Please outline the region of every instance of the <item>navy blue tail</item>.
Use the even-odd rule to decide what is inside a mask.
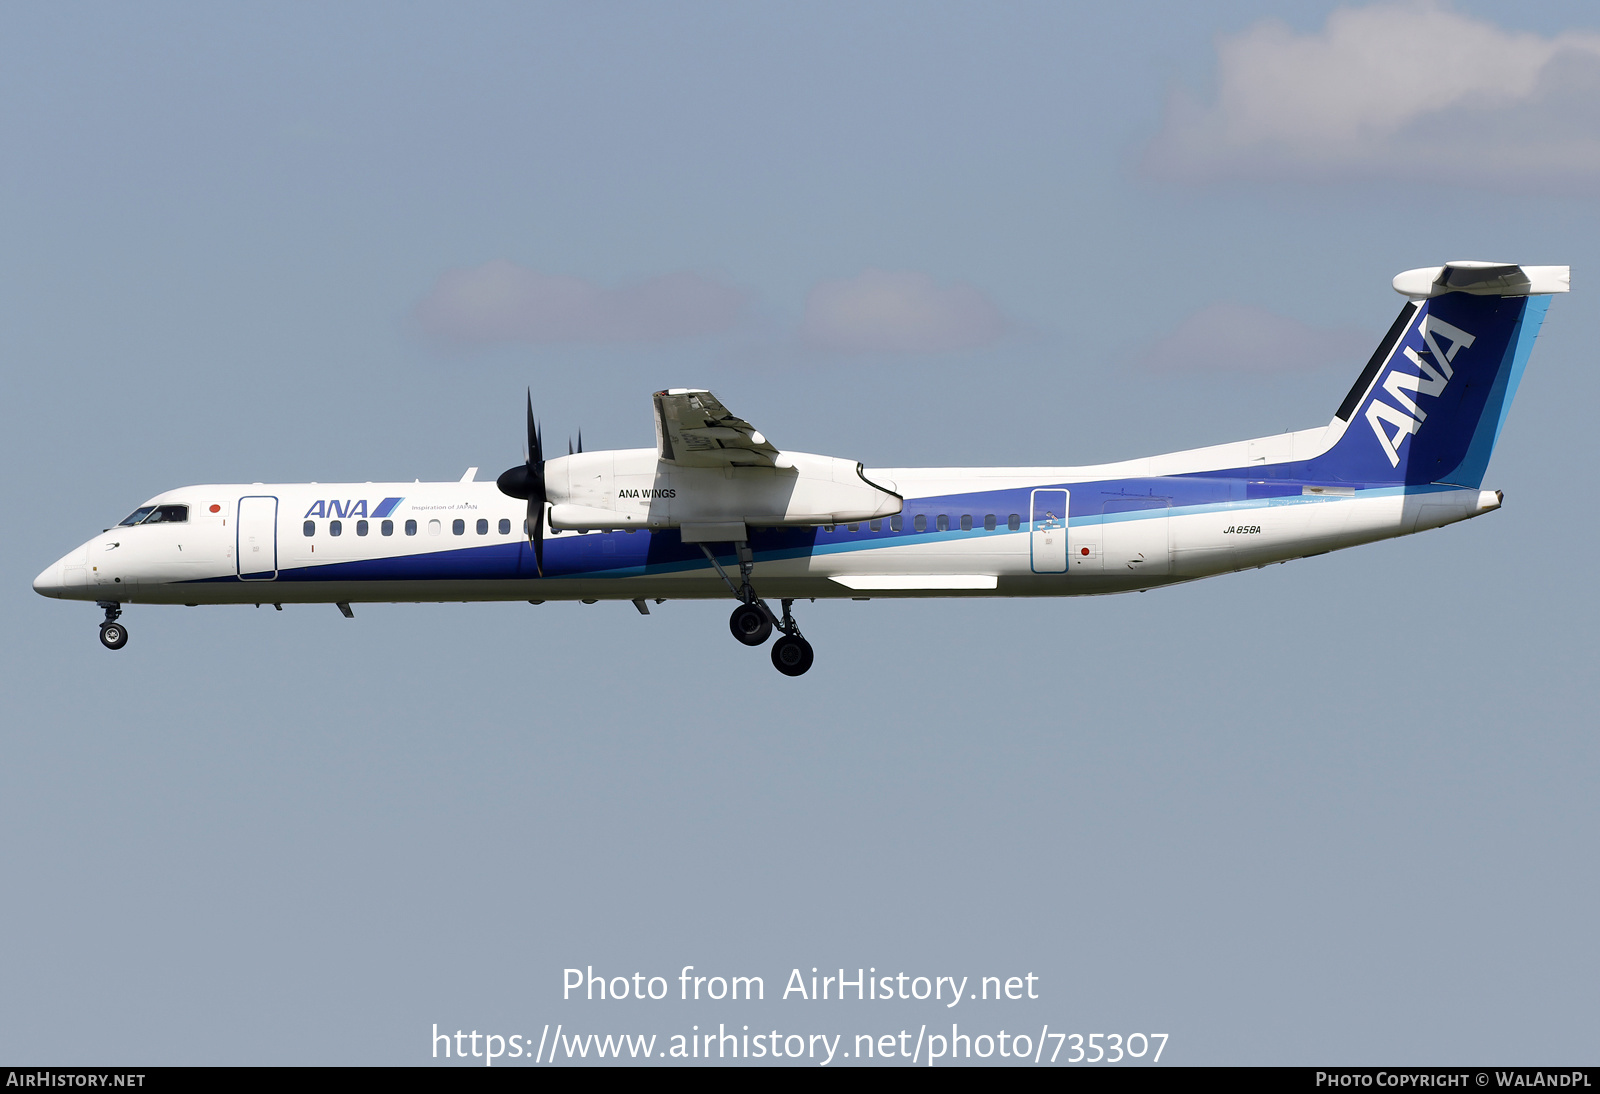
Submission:
[[[1306,464],[1307,477],[1360,483],[1443,484],[1478,488],[1550,301],[1549,295],[1503,296],[1451,292],[1407,304],[1339,409],[1332,429],[1343,423],[1344,433],[1329,451]]]

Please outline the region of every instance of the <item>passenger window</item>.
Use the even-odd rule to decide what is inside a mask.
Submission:
[[[333,520],[329,522],[329,534],[332,536],[339,536],[342,532],[342,522],[338,520]]]
[[[859,523],[850,523],[848,526],[848,530],[853,533],[859,532],[860,528]]]
[[[120,522],[118,526],[132,526],[140,523],[154,511],[155,507],[151,506],[138,508],[126,518]]]
[[[498,530],[499,534],[504,535],[510,534],[511,528],[511,523],[509,519],[505,518],[501,518],[498,523]]]
[[[940,514],[937,519],[937,525],[939,532],[948,531],[949,527],[949,519],[947,514]]]
[[[927,519],[925,514],[917,514],[914,519],[914,530],[917,532],[925,532],[927,529]]]
[[[406,536],[416,536],[418,529],[417,520],[409,519],[405,522],[404,529]]]
[[[481,518],[476,521],[476,531],[478,535],[487,535],[489,526],[487,519]]]
[[[996,530],[997,523],[995,514],[986,514],[983,526],[986,531],[992,531]]]
[[[428,535],[433,536],[441,535],[442,525],[440,520],[436,518],[428,521]]]
[[[381,522],[380,529],[382,536],[392,536],[394,529],[394,521],[386,519]]]
[[[358,520],[356,526],[356,534],[363,537],[369,534],[369,522],[366,520]]]
[[[971,531],[973,527],[973,521],[970,514],[965,514],[961,516],[961,530],[966,531]]]
[[[459,518],[452,521],[452,533],[458,536],[463,535],[465,531],[465,521]]]
[[[827,524],[823,526],[823,530],[828,533],[833,533],[835,530],[835,525],[831,524]]]
[[[900,532],[903,528],[903,524],[902,515],[897,514],[890,517],[890,530],[894,532]]]
[[[316,527],[315,521],[310,520],[306,520],[303,525],[303,535],[308,538],[314,536]]]
[[[872,520],[869,525],[871,532],[880,532],[882,529],[882,520]]]
[[[1020,529],[1020,514],[1013,513],[1008,516],[1008,529],[1011,531],[1016,531]]]

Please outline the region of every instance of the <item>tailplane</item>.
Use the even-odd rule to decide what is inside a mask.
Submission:
[[[1553,293],[1569,291],[1569,266],[1523,266],[1478,262],[1453,262],[1442,266],[1408,271],[1394,278],[1394,288],[1409,300],[1328,427],[1340,435],[1331,448],[1311,461],[1310,474],[1323,479],[1364,483],[1445,484],[1478,488]]]

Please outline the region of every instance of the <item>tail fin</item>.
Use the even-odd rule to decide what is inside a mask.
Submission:
[[[1394,278],[1394,288],[1410,298],[1329,425],[1339,439],[1307,469],[1317,477],[1350,482],[1419,484],[1434,483],[1479,487],[1553,292],[1569,292],[1570,267],[1527,267],[1477,262],[1453,262],[1444,266],[1408,271]]]

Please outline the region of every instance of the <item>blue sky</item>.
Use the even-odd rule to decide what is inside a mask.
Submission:
[[[12,528],[5,542],[0,870],[7,886],[0,1056],[46,1062],[422,1062],[429,1025],[525,1032],[548,1021],[665,1032],[751,1013],[561,1004],[562,967],[731,968],[780,980],[797,965],[1039,972],[1046,995],[1004,1021],[1169,1032],[1175,1062],[1586,1061],[1595,1054],[1594,596],[1581,553],[1597,532],[1581,478],[1597,384],[1588,365],[1600,138],[1593,86],[1600,27],[1582,4],[881,5],[38,5],[12,10],[0,57],[0,366]],[[35,597],[27,583],[42,566],[159,490],[204,481],[450,479],[518,461],[524,386],[556,439],[582,428],[589,447],[650,444],[649,391],[705,385],[780,445],[887,464],[1082,464],[1324,423],[1400,304],[1387,283],[1400,270],[1465,257],[1574,266],[1574,294],[1556,301],[1485,485],[1507,491],[1503,511],[1445,531],[1157,593],[1089,601],[805,605],[818,667],[792,682],[725,637],[724,605],[440,605],[291,610],[131,608],[129,648],[112,656],[94,642],[95,611]],[[822,1020],[769,1003],[756,1020],[853,1032],[928,1020],[918,1007]]]

